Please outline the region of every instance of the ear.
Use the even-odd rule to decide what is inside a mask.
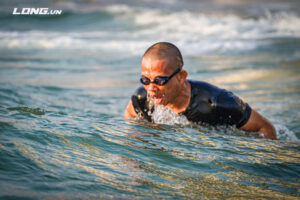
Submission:
[[[184,83],[186,79],[188,74],[186,70],[182,69],[180,72],[180,82],[183,84]]]

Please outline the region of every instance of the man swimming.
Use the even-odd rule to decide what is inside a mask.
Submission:
[[[148,48],[142,59],[142,69],[140,81],[143,85],[138,88],[133,95],[127,107],[124,115],[124,119],[132,119],[137,117],[138,115],[144,119],[152,122],[151,114],[154,108],[153,104],[162,105],[169,108],[176,113],[186,116],[189,121],[197,123],[206,123],[212,125],[233,125],[242,130],[252,132],[260,132],[264,134],[265,138],[276,139],[276,132],[274,127],[269,121],[232,93],[224,89],[221,89],[205,82],[200,81],[186,80],[188,74],[183,68],[183,61],[182,56],[178,48],[173,44],[166,42],[159,42]]]

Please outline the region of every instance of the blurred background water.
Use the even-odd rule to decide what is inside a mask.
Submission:
[[[299,199],[300,177],[300,118],[299,113],[300,97],[300,2],[295,0],[282,1],[278,0],[239,0],[187,1],[171,0],[87,1],[66,1],[62,0],[44,1],[17,1],[1,0],[0,5],[0,199],[206,199]],[[125,121],[121,118],[133,91],[139,86],[140,62],[145,49],[157,41],[170,41],[181,49],[190,79],[203,80],[234,92],[275,125],[279,140],[273,141],[260,138],[257,134],[248,134],[233,128],[171,124],[154,124],[143,122]],[[27,7],[57,9],[62,10],[62,14],[49,16],[31,15],[12,15],[13,8],[23,9]]]

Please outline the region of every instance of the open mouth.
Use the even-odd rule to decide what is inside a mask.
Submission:
[[[154,104],[162,104],[163,98],[161,96],[151,95],[150,96],[152,100],[153,100]]]
[[[154,99],[154,103],[157,104],[161,104],[163,99],[161,97],[157,97],[155,98]]]

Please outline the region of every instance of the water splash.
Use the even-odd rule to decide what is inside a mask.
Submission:
[[[175,125],[186,126],[188,125],[195,128],[203,128],[200,124],[196,124],[189,121],[188,120],[184,115],[179,114],[175,112],[171,109],[167,107],[160,105],[155,105],[151,99],[150,96],[147,96],[148,100],[150,103],[150,107],[154,106],[154,110],[155,111],[147,113],[152,117],[154,123],[159,124]],[[248,132],[240,130],[233,126],[221,126],[223,125],[215,126],[209,126],[208,124],[208,127],[213,128],[222,132],[226,132],[236,135],[234,134],[239,134],[245,136],[250,136],[260,138],[264,138],[264,134],[260,132]],[[297,137],[294,132],[290,130],[285,126],[278,124],[274,125],[277,131],[277,137],[279,140],[290,141],[295,141],[299,142],[300,141]],[[205,127],[207,127],[207,124],[201,124]]]
[[[300,142],[300,141],[297,137],[293,131],[289,130],[286,126],[279,124],[274,124],[275,128],[277,132],[277,135],[278,139],[288,141],[295,141]]]
[[[169,108],[164,106],[159,105],[155,105],[154,107],[154,111],[151,115],[154,122],[155,123],[162,124],[175,125],[182,125],[184,126],[190,124],[190,123],[185,116],[178,114],[173,111]]]

